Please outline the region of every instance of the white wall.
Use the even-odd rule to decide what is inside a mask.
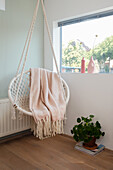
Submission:
[[[0,0],[0,10],[5,10],[5,0]]]
[[[67,110],[67,116],[68,118],[67,123],[65,127],[65,133],[70,134],[70,131],[73,126],[76,122],[76,118],[79,116],[85,115],[94,114],[96,120],[98,119],[102,125],[103,129],[106,133],[105,137],[99,141],[104,144],[105,144],[106,147],[113,150],[113,75],[103,74],[81,74],[71,73],[67,73],[62,75],[63,77],[67,82],[70,88],[71,94],[71,96],[69,104]],[[98,12],[106,10],[113,9],[113,0],[83,0],[46,0],[45,3],[46,10],[49,24],[52,35],[54,34],[53,32],[53,26],[56,21],[67,20],[65,19],[73,18],[84,15],[89,14],[94,12]],[[44,29],[44,62],[45,68],[47,68],[52,70],[53,66],[53,62],[49,43],[48,41],[46,29]],[[54,27],[54,31],[57,32],[58,28]],[[57,55],[58,53],[57,49],[56,49]]]

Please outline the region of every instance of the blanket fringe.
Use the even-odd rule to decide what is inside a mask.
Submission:
[[[42,140],[43,139],[53,136],[55,136],[57,134],[64,134],[64,127],[63,129],[64,120],[51,121],[51,118],[49,117],[47,117],[41,120],[37,120],[39,121],[36,123],[34,121],[34,128],[33,126],[34,136],[35,136]]]

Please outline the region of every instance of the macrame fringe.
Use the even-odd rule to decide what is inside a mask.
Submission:
[[[12,105],[11,108],[11,119],[14,120],[15,120],[17,116],[17,112],[19,116],[18,115],[19,120],[22,120],[23,118],[23,112],[22,112],[18,110]]]
[[[11,119],[14,120],[16,119],[16,110],[14,106],[12,104],[11,109]]]
[[[34,136],[35,136],[40,139],[41,139],[41,140],[49,137],[54,136],[57,134],[63,134],[64,132],[63,124],[64,122],[63,120],[51,121],[52,120],[48,117],[42,120],[38,120],[38,121],[36,124],[34,121],[34,128],[33,126]]]

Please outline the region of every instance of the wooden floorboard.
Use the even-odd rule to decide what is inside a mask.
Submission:
[[[5,144],[0,144],[0,170],[108,170],[113,170],[113,151],[110,151],[106,149],[102,152],[95,156],[88,155],[85,153],[78,151],[74,149],[75,143],[75,141],[71,137],[60,135],[50,138],[43,140],[39,140],[33,136],[31,135],[32,136],[27,136],[20,139],[18,139],[4,143]]]

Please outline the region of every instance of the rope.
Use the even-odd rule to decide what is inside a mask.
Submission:
[[[27,46],[27,47],[24,61],[21,73],[20,78],[18,85],[18,86],[15,98],[14,103],[16,103],[18,93],[21,82],[23,75],[24,70],[27,57],[30,44],[33,31],[36,19],[39,5],[39,2],[41,1],[37,0],[36,8],[34,14],[32,21],[32,23],[30,27],[30,32],[29,30],[27,38],[24,48],[23,53],[23,55],[26,47],[26,44]],[[22,55],[19,65],[18,69],[20,67],[23,57]],[[28,40],[28,46],[27,43],[27,42]],[[18,73],[18,70],[17,71]]]
[[[60,72],[59,71],[57,62],[56,57],[54,50],[51,36],[49,26],[47,19],[47,15],[46,14],[44,5],[43,0],[41,0],[42,7],[45,20],[47,30],[48,34],[51,47],[51,48],[53,55],[56,68],[58,76],[59,76],[61,85],[64,98],[65,99],[66,99],[66,95],[63,87],[63,83],[61,79]]]
[[[34,11],[34,14],[33,13],[32,22],[31,22],[30,28],[29,28],[28,34],[27,34],[27,37],[25,42],[24,48],[22,53],[21,58],[17,69],[17,68],[16,77],[18,75],[20,67],[21,66],[22,60],[24,56],[24,53],[26,48],[26,45],[27,45],[28,39],[29,37],[32,29],[33,23],[36,15],[36,11],[39,11],[37,10],[37,5],[36,6]],[[39,0],[37,1],[37,4],[39,3]],[[38,6],[39,6],[39,5]]]
[[[36,6],[32,20],[29,31],[27,37],[24,47],[21,58],[19,64],[16,75],[16,77],[18,73],[22,62],[22,60],[24,56],[25,48],[26,50],[25,57],[21,73],[20,78],[18,85],[16,94],[14,102],[15,104],[17,99],[19,89],[22,79],[25,66],[27,57],[30,44],[32,35],[33,32],[36,19],[39,6],[39,4],[40,0],[37,0],[37,2]],[[56,57],[53,46],[52,41],[52,40],[49,27],[46,14],[44,6],[43,0],[41,0],[42,7],[45,20],[46,25],[49,38],[51,48],[53,55],[56,68],[57,72],[57,73],[59,76],[60,78],[60,73],[58,67]],[[62,85],[62,88],[64,96],[65,98],[65,93]]]
[[[57,62],[56,57],[54,50],[51,36],[49,26],[47,19],[47,15],[46,14],[44,5],[43,0],[41,0],[42,7],[45,20],[47,30],[48,34],[51,47],[51,48],[53,55],[56,68],[58,76],[59,76],[61,85],[64,98],[65,99],[66,99],[66,95],[63,87],[63,83],[61,79],[60,72],[59,71]]]
[[[60,72],[59,71],[57,62],[56,57],[54,50],[51,36],[49,27],[47,19],[47,15],[46,14],[44,5],[43,0],[41,0],[42,7],[45,20],[47,30],[48,34],[51,47],[54,59],[57,72],[60,77]]]
[[[16,77],[18,75],[19,71],[22,61],[23,57],[24,57],[24,53],[27,45],[30,34],[33,30],[34,28],[32,30],[33,25],[35,21],[35,19],[37,16],[38,9],[40,0],[38,0],[37,3],[34,13],[30,27],[28,33],[25,43],[23,51],[21,57],[18,67],[16,74]],[[51,34],[50,33],[49,24],[48,23],[46,14],[44,5],[43,0],[41,0],[42,7],[44,16],[47,29],[48,34],[51,47],[53,55],[56,68],[58,75],[60,75],[60,74],[57,63],[56,57],[53,46],[52,41]]]

